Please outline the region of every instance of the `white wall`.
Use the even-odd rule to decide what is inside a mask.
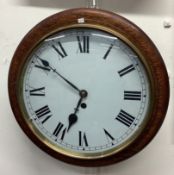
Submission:
[[[8,175],[12,174],[23,175],[55,175],[59,174],[66,175],[78,175],[82,174],[91,175],[99,174],[118,175],[174,175],[174,90],[174,0],[101,0],[101,7],[105,9],[111,10],[120,14],[134,22],[144,30],[152,39],[160,51],[164,59],[169,73],[171,89],[171,99],[167,115],[163,125],[156,137],[145,149],[130,159],[120,163],[102,168],[88,168],[78,167],[66,164],[54,159],[43,152],[32,143],[23,133],[14,119],[9,103],[7,89],[7,80],[9,65],[15,49],[24,35],[36,24],[42,19],[64,9],[84,6],[84,0],[4,0],[0,0],[0,175]],[[172,27],[168,28],[164,28],[163,24],[166,20],[171,22]]]

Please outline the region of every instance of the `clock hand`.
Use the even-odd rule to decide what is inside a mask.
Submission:
[[[77,122],[78,118],[78,116],[76,115],[79,110],[80,105],[81,105],[83,97],[82,99],[82,96],[79,100],[74,112],[75,113],[70,114],[68,119],[69,123],[69,125],[67,131],[67,133],[72,126],[73,125]]]
[[[77,113],[79,110],[79,108],[84,98],[86,98],[88,94],[86,90],[81,90],[79,96],[80,94],[80,98],[75,109],[74,113],[70,114],[68,119],[69,121],[69,125],[67,131],[67,133],[72,126],[73,125],[77,122],[78,118]]]
[[[57,71],[57,70],[50,66],[49,62],[40,58],[39,56],[36,56],[42,63],[45,67],[49,67],[50,69],[60,77],[72,87],[77,91],[80,93],[80,89],[71,82],[68,80]]]

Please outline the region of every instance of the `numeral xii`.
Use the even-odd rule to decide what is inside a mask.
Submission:
[[[81,53],[89,53],[89,49],[90,45],[89,44],[90,40],[89,36],[80,36],[82,37],[78,36],[77,37],[78,44],[80,52]]]

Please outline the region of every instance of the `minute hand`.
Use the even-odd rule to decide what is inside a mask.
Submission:
[[[49,62],[40,58],[41,57],[37,57],[42,63],[45,67],[48,67],[60,77],[67,83],[76,90],[80,93],[81,90],[71,82],[68,80],[57,71],[57,70],[50,66]]]

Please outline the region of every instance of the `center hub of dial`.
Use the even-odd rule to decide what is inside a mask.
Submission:
[[[80,93],[80,97],[85,98],[88,96],[88,92],[85,90],[81,90]]]

